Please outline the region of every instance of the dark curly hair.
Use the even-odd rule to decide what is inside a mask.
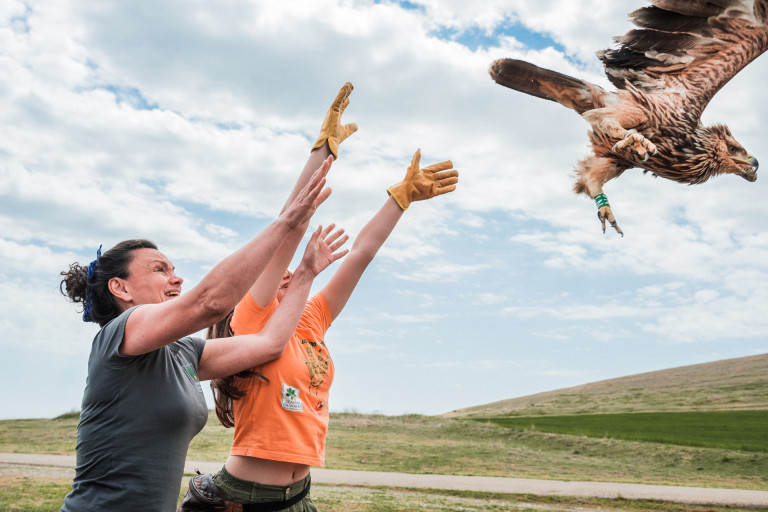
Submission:
[[[122,312],[108,287],[109,280],[115,277],[126,279],[129,275],[128,267],[134,257],[134,250],[145,248],[157,250],[157,246],[152,242],[144,239],[133,239],[120,242],[96,259],[93,273],[88,279],[88,266],[82,266],[76,262],[71,264],[68,270],[59,273],[63,277],[60,283],[60,291],[74,303],[82,303],[84,312],[90,298],[90,315],[84,321],[93,321],[103,326]]]

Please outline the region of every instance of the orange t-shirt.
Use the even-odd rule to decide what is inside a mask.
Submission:
[[[231,454],[318,466],[324,466],[325,442],[329,419],[328,404],[329,389],[333,379],[334,367],[323,340],[331,321],[330,310],[324,297],[318,293],[307,302],[298,326],[281,357],[253,369],[268,378],[269,383],[257,378],[235,380],[239,388],[247,390],[247,394],[234,402],[235,433]],[[265,308],[259,307],[248,293],[236,307],[231,324],[234,334],[258,333],[278,306],[276,299]]]

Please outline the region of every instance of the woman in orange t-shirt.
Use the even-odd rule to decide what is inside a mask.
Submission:
[[[281,358],[252,369],[251,373],[213,382],[217,414],[224,425],[235,427],[233,447],[224,467],[213,479],[217,491],[230,501],[244,504],[243,510],[317,511],[309,495],[310,467],[324,465],[325,440],[328,424],[328,393],[333,376],[333,364],[324,341],[325,333],[347,302],[364,271],[412,201],[424,200],[453,191],[458,180],[458,173],[449,161],[419,169],[420,151],[416,151],[404,180],[387,190],[390,196],[382,207],[362,230],[338,270],[323,289],[308,301],[296,331]],[[238,335],[247,332],[258,332],[270,317],[291,282],[292,274],[285,270],[299,244],[302,234],[296,233],[287,238],[266,269],[234,311],[231,321],[231,332]],[[341,244],[348,238],[339,231],[335,235]],[[335,228],[332,224],[321,235],[326,236]]]

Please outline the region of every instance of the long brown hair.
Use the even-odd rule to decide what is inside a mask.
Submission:
[[[223,426],[227,428],[234,427],[234,419],[233,402],[243,397],[248,393],[247,389],[238,385],[238,380],[256,378],[266,382],[270,381],[262,374],[252,370],[245,370],[236,374],[222,378],[212,379],[210,383],[213,395],[215,406],[215,410],[217,417]],[[234,335],[231,327],[232,311],[224,319],[208,328],[206,335],[207,339],[230,337]]]

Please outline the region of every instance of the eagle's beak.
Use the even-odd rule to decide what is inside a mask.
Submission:
[[[754,156],[748,154],[748,158],[747,163],[751,165],[754,169],[756,173],[759,167],[759,164],[757,160]]]
[[[741,176],[745,179],[750,182],[756,181],[757,177],[757,172],[759,165],[758,161],[755,157],[751,155],[747,155],[747,159],[733,159],[739,166]]]

